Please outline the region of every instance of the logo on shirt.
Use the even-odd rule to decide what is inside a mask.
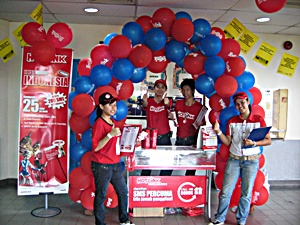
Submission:
[[[152,106],[150,107],[150,111],[155,112],[157,113],[165,110],[165,107],[163,106],[156,107]]]

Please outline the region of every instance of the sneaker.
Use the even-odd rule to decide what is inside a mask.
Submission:
[[[120,223],[120,225],[136,225],[130,221],[125,221],[127,222]]]
[[[221,222],[217,220],[213,221],[212,221],[207,225],[221,225],[225,223],[223,222]]]

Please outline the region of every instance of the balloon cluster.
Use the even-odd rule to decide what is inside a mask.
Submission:
[[[72,31],[68,25],[62,22],[56,23],[51,26],[47,32],[45,30],[42,25],[36,22],[27,22],[23,27],[21,32],[23,40],[28,44],[32,46],[32,58],[39,63],[44,66],[49,65],[51,61],[55,59],[56,48],[62,48],[68,45],[72,41],[73,35]]]
[[[95,107],[99,104],[98,99],[103,92],[110,92],[114,95],[118,95],[121,100],[126,100],[132,96],[134,89],[133,84],[141,82],[145,79],[147,70],[154,73],[160,73],[165,71],[170,62],[190,73],[195,82],[196,90],[210,99],[209,103],[212,109],[209,114],[209,120],[213,125],[217,119],[220,121],[221,129],[224,133],[228,119],[239,113],[231,103],[233,94],[240,91],[246,92],[251,102],[253,112],[264,116],[264,111],[259,105],[262,95],[259,89],[254,87],[255,81],[254,75],[246,70],[246,61],[239,55],[241,50],[239,43],[234,39],[226,38],[223,29],[216,27],[212,27],[207,20],[200,18],[193,21],[190,15],[183,11],[175,13],[170,8],[159,8],[153,13],[152,17],[145,15],[139,17],[133,22],[129,22],[124,25],[121,34],[111,33],[104,38],[103,43],[93,47],[89,57],[81,59],[77,69],[80,76],[75,83],[75,90],[69,95],[69,108],[73,111],[70,118],[70,126],[73,132],[83,139],[71,147],[71,159],[79,162],[82,157],[91,147],[85,149],[83,142],[89,142],[84,138],[90,138],[90,131],[96,117]],[[114,117],[121,129],[124,125],[128,111],[126,104],[120,100],[117,104],[117,111]],[[83,135],[86,131],[89,135]]]

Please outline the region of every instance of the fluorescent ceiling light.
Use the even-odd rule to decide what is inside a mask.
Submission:
[[[256,21],[259,22],[266,22],[270,21],[270,18],[268,17],[260,17],[262,18],[257,18]]]
[[[90,13],[95,13],[99,11],[97,8],[96,8],[88,7],[90,8],[85,8],[84,11]]]

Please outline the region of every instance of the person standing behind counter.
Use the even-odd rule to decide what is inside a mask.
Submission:
[[[142,103],[143,107],[146,111],[146,115],[147,127],[149,129],[153,128],[157,129],[157,145],[172,145],[171,138],[171,131],[169,123],[169,109],[171,105],[171,101],[166,97],[167,85],[165,80],[160,79],[155,81],[154,86],[154,98],[148,98],[147,93],[143,94]],[[160,176],[168,176],[172,174],[172,170],[161,170]],[[144,176],[150,176],[152,170],[142,170],[141,175]]]
[[[259,168],[259,159],[261,155],[259,146],[266,146],[271,144],[271,140],[269,132],[262,140],[256,142],[249,139],[247,139],[250,133],[254,128],[264,127],[267,125],[261,116],[252,114],[251,111],[250,101],[246,93],[240,92],[233,96],[233,101],[237,110],[241,113],[240,114],[229,119],[227,126],[226,135],[222,133],[218,121],[214,125],[214,129],[224,145],[230,146],[230,154],[227,163],[224,176],[221,194],[219,200],[219,204],[217,212],[215,216],[216,220],[209,223],[209,225],[219,225],[224,223],[229,206],[230,200],[238,179],[241,175],[242,191],[236,214],[237,225],[245,225],[249,214],[252,195],[252,191],[257,173]],[[250,148],[243,148],[243,146],[253,146]]]
[[[175,105],[174,109],[177,117],[178,123],[176,139],[175,145],[180,146],[178,145],[184,146],[182,145],[188,146],[192,145],[196,145],[197,141],[197,137],[198,131],[193,125],[199,113],[203,106],[203,105],[194,99],[195,87],[195,81],[192,79],[185,79],[180,83],[181,92],[184,98],[183,100],[178,100]],[[196,170],[187,170],[185,175],[195,175]],[[200,123],[198,123],[198,127],[205,125],[205,117]],[[173,119],[175,118],[170,117]]]

